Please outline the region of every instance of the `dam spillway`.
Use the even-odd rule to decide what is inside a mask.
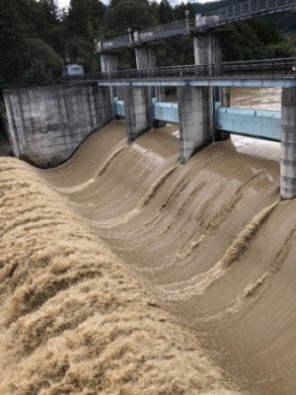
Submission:
[[[152,130],[127,147],[124,120],[110,124],[91,136],[65,165],[48,171],[40,171],[11,159],[1,161],[1,217],[3,221],[1,275],[5,282],[1,290],[2,326],[0,345],[6,356],[1,362],[2,386],[4,393],[22,393],[17,384],[20,377],[28,391],[43,385],[46,391],[65,388],[80,394],[87,381],[95,388],[115,394],[119,385],[134,393],[145,389],[145,380],[161,385],[171,380],[176,386],[163,387],[163,393],[170,394],[182,385],[184,394],[227,393],[229,378],[223,380],[209,364],[203,365],[196,359],[200,350],[194,339],[198,338],[217,366],[222,366],[244,393],[277,395],[294,393],[295,317],[294,263],[295,235],[295,201],[280,202],[278,197],[280,144],[238,137],[211,145],[183,165],[178,164],[178,149],[177,128],[173,126]],[[127,376],[131,387],[124,381],[127,370],[119,363],[123,361],[133,364],[131,368],[143,381],[137,380],[133,375]],[[156,350],[168,351],[168,363],[154,358]],[[122,324],[125,329],[121,334],[125,344],[116,343],[118,329]],[[111,353],[102,354],[103,364],[94,358],[105,349]],[[99,338],[110,330],[106,343],[100,343]],[[38,368],[38,363],[48,360],[47,369]],[[131,341],[129,336],[140,331],[140,337]],[[201,380],[199,369],[208,377],[208,381]],[[124,265],[127,275],[116,261],[118,257]],[[176,361],[184,370],[174,372]],[[171,317],[175,317],[178,327],[171,326]],[[162,338],[165,331],[167,335],[160,345],[155,339]],[[145,357],[151,370],[144,370]],[[149,298],[143,299],[142,285]],[[141,350],[135,346],[137,342],[145,347]],[[95,372],[102,377],[96,381]],[[79,371],[80,382],[75,381]]]
[[[284,394],[283,386],[290,387],[285,393],[290,393],[294,385],[294,377],[285,366],[278,374],[276,384],[273,375],[287,355],[294,355],[292,344],[289,339],[293,336],[293,301],[286,271],[293,270],[293,237],[294,221],[290,217],[295,203],[278,203],[278,162],[254,157],[249,143],[238,152],[230,141],[210,146],[183,166],[178,165],[178,141],[172,137],[170,131],[155,130],[142,136],[132,145],[123,149],[109,164],[107,169],[100,177],[96,177],[96,171],[77,183],[71,176],[84,160],[79,154],[65,167],[47,174],[47,180],[69,199],[79,213],[136,275],[148,282],[166,309],[176,316],[182,324],[194,330],[212,352],[223,349],[228,352],[217,357],[220,364],[225,366],[245,383],[242,389],[255,393]],[[280,289],[287,286],[287,297],[275,299]],[[280,234],[275,237],[273,230],[279,226],[278,220],[283,224]],[[105,132],[105,137],[113,134],[111,125]],[[280,351],[278,343],[273,339],[279,335]],[[290,366],[294,363],[291,358],[286,364]],[[90,140],[89,146],[93,146],[95,142]],[[285,332],[284,338],[278,334]]]

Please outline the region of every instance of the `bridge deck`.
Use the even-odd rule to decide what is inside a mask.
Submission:
[[[137,80],[137,79],[121,81],[122,80],[111,80],[97,81],[98,86],[112,86],[117,87],[131,86],[138,87],[142,86],[167,87],[182,87],[186,86],[199,87],[224,87],[267,88],[296,88],[296,78],[269,78],[259,77],[257,78],[222,78],[200,79],[196,80],[192,79],[169,79],[163,80],[159,79],[143,80]]]

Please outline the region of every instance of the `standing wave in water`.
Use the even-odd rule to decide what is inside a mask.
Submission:
[[[32,395],[37,394],[133,395],[182,394],[227,395],[236,394],[235,386],[210,361],[200,346],[194,333],[178,325],[171,315],[163,310],[149,288],[139,279],[129,273],[119,260],[87,225],[84,220],[67,206],[67,200],[56,193],[32,167],[17,160],[0,158],[0,247],[0,394]]]
[[[212,144],[194,156],[184,165],[179,165],[179,142],[174,136],[176,127],[171,126],[153,130],[141,136],[130,147],[125,145],[124,123],[113,123],[93,136],[69,162],[59,168],[41,173],[56,191],[64,195],[68,206],[84,219],[92,232],[105,242],[132,273],[143,280],[162,308],[171,313],[181,325],[193,331],[216,364],[226,370],[243,391],[253,394],[290,395],[295,392],[296,384],[296,323],[295,310],[296,296],[294,281],[296,268],[294,263],[296,234],[295,201],[279,202],[279,162],[280,144],[236,136],[226,141]],[[96,172],[109,158],[114,158],[99,179],[95,177]],[[98,158],[94,145],[98,150],[110,140],[114,143]],[[117,155],[113,156],[121,146],[126,147]]]

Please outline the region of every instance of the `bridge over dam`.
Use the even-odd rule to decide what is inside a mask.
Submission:
[[[101,42],[97,42],[97,53],[106,53],[130,47],[137,47],[140,45],[162,40],[168,38],[186,34],[191,34],[196,35],[222,28],[232,23],[247,20],[256,17],[264,17],[287,12],[296,11],[296,4],[295,0],[248,0],[239,4],[223,7],[211,13],[204,15],[197,14],[195,19],[186,19],[150,28],[144,31],[131,33],[131,31],[124,35],[115,37]]]
[[[293,395],[296,387],[296,295],[295,286],[296,220],[296,91],[295,58],[242,62],[221,62],[217,37],[212,30],[197,35],[195,65],[161,68],[152,65],[153,48],[145,43],[137,49],[137,70],[116,71],[116,51],[100,53],[102,65],[110,68],[78,80],[66,80],[53,86],[4,91],[11,142],[15,156],[43,169],[36,169],[26,163],[10,158],[0,158],[0,190],[2,307],[0,338],[0,393],[81,393],[166,395],[179,394],[244,394]],[[216,366],[229,375],[225,379],[226,391],[216,384]],[[166,95],[167,88],[176,90],[176,101]],[[261,86],[264,99],[252,93]],[[212,43],[216,45],[218,57],[213,57]],[[233,133],[258,138],[253,139],[229,135]],[[271,107],[276,102],[275,111],[263,111]],[[213,359],[213,365],[207,363],[207,355]],[[236,108],[247,103],[251,108]]]
[[[129,29],[127,34],[109,39],[102,42],[96,42],[96,52],[100,55],[101,71],[104,72],[116,71],[118,67],[118,53],[123,50],[130,48],[134,49],[135,53],[137,68],[142,69],[153,68],[157,67],[157,58],[155,48],[162,40],[173,37],[183,35],[191,35],[193,38],[193,46],[195,62],[196,65],[212,64],[221,63],[221,50],[219,38],[224,29],[229,24],[254,18],[255,17],[265,17],[283,13],[296,11],[296,0],[246,0],[240,4],[218,9],[213,13],[202,15],[197,14],[195,19],[189,19],[187,14],[186,19],[150,28],[144,31],[138,32],[133,32]]]
[[[229,111],[222,110],[230,106],[230,87],[249,87],[282,88],[282,112],[281,121],[277,117],[277,124],[282,123],[274,133],[260,131],[264,120],[274,124],[275,119],[274,115],[258,117],[258,113],[244,114],[244,119],[256,119],[258,136],[282,141],[281,177],[281,198],[288,199],[296,196],[296,139],[295,135],[296,115],[296,99],[295,58],[260,60],[237,62],[222,62],[218,31],[225,25],[240,20],[279,13],[296,11],[296,0],[254,0],[242,3],[239,7],[234,6],[219,10],[215,15],[197,16],[194,23],[188,19],[168,25],[153,28],[146,32],[135,33],[103,43],[98,43],[97,52],[100,58],[101,73],[88,74],[81,80],[66,80],[60,85],[36,89],[8,90],[4,93],[10,129],[10,138],[15,156],[23,158],[38,166],[49,167],[59,165],[69,158],[81,143],[90,133],[116,118],[114,100],[116,96],[123,102],[126,121],[128,141],[130,143],[157,124],[152,111],[158,106],[152,103],[165,102],[164,87],[176,87],[178,94],[178,105],[172,115],[179,124],[180,130],[180,159],[183,164],[195,153],[212,142],[225,138],[232,132],[251,134],[250,127],[244,130],[233,126]],[[193,35],[195,65],[161,68],[157,67],[156,52],[150,42],[185,33]],[[118,51],[127,48],[135,48],[137,70],[118,71]],[[217,103],[221,103],[221,109],[216,109]],[[269,128],[265,124],[264,131]]]
[[[178,123],[180,127],[180,159],[183,164],[195,153],[210,143],[228,137],[228,132],[278,141],[282,143],[281,176],[281,198],[290,198],[296,196],[296,187],[293,175],[296,169],[295,132],[296,112],[296,70],[296,58],[267,60],[238,62],[223,62],[219,64],[194,65],[162,68],[142,69],[90,74],[85,75],[86,80],[95,80],[99,87],[112,87],[118,95],[114,100],[114,106],[115,116],[126,117],[128,141],[132,142],[141,134],[162,122]],[[282,88],[282,112],[245,110],[229,108],[229,87],[247,87]],[[166,103],[162,98],[158,88],[172,86],[177,88],[178,96],[178,103]]]
[[[15,155],[41,166],[53,166],[65,161],[89,134],[119,116],[124,116],[126,120],[127,138],[129,143],[161,122],[179,123],[180,135],[180,159],[183,164],[194,154],[212,142],[229,137],[229,132],[269,139],[281,142],[281,198],[287,199],[296,197],[296,79],[293,69],[296,62],[294,58],[248,62],[239,62],[223,63],[219,65],[186,66],[171,68],[123,71],[85,75],[85,81],[68,81],[63,85],[52,88],[27,89],[15,91],[5,91],[5,98],[10,126],[11,140]],[[224,90],[230,86],[251,87],[282,87],[282,113],[239,110],[228,108],[230,104],[228,92]],[[156,87],[177,86],[178,103],[169,104],[162,100]],[[114,88],[118,96],[114,102],[113,92]]]

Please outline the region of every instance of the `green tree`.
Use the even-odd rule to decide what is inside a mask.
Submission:
[[[26,33],[26,28],[22,16],[18,11],[18,6],[21,4],[16,0],[2,0],[0,3],[0,78],[1,88],[8,87],[20,78],[24,60],[24,53],[26,49],[25,43],[23,42],[23,38]]]
[[[262,59],[282,57],[288,57],[293,55],[293,48],[281,34],[276,24],[272,21],[268,21],[257,18],[250,21],[237,23],[229,26],[226,32],[221,35],[222,51],[224,60],[243,60]]]
[[[24,78],[26,85],[31,86],[39,86],[53,84],[54,80],[52,74],[47,69],[42,60],[38,59],[36,59],[31,65],[29,69],[24,73]]]
[[[59,20],[60,14],[58,6],[56,2],[56,0],[40,0],[40,4],[43,6],[49,23],[52,24],[57,24]]]
[[[188,10],[189,10],[190,14],[189,13],[189,18],[194,18],[195,16],[195,11],[193,5],[190,3],[186,4],[184,3],[179,4],[181,5],[177,5],[174,9],[175,20],[180,20],[185,19],[185,11]]]
[[[65,30],[60,32],[63,38],[63,58],[66,63],[73,62],[78,62],[83,64],[87,71],[95,71],[97,68],[97,60],[94,54],[94,40],[103,37],[103,19],[106,12],[106,7],[100,0],[71,0],[70,4],[69,13],[65,16],[63,24]]]
[[[160,4],[159,5],[159,23],[161,24],[165,24],[171,22],[175,19],[174,11],[170,4],[169,4],[168,0],[161,0]]]
[[[127,29],[130,28],[133,30],[140,31],[144,30],[156,24],[157,22],[152,14],[150,13],[149,4],[146,0],[120,0],[116,6],[110,7],[107,11],[104,21],[105,27],[105,34],[110,37],[123,34],[127,34]]]

